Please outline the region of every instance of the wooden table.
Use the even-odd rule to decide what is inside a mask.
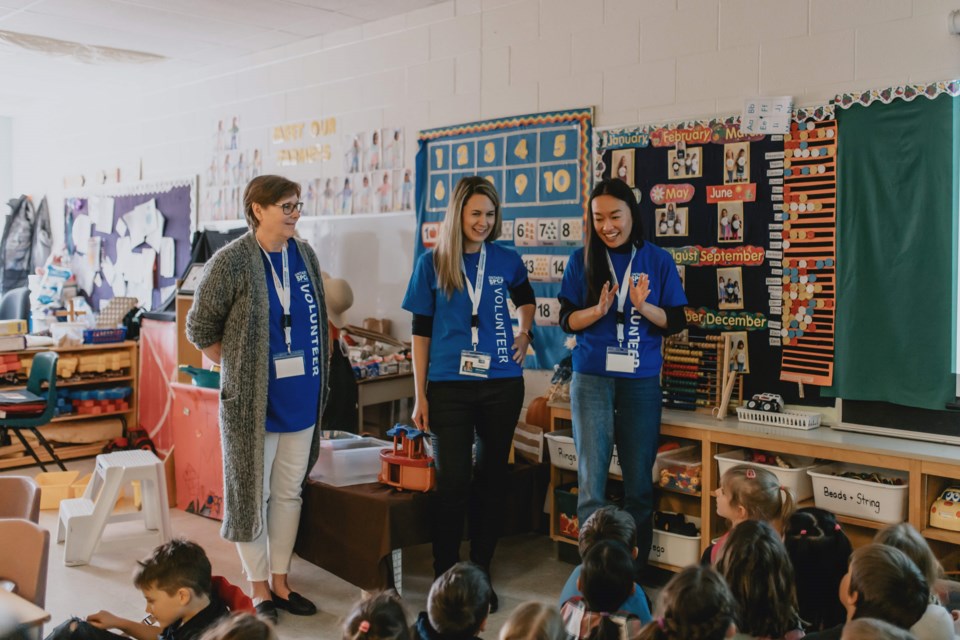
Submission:
[[[402,374],[378,376],[363,379],[357,381],[358,393],[358,433],[362,433],[364,429],[364,407],[387,402],[392,403],[401,400],[413,398],[415,393],[414,380],[412,372]],[[391,420],[395,419],[393,412],[391,412]]]
[[[18,624],[30,627],[40,627],[51,619],[51,614],[20,596],[0,588],[0,608],[12,612]]]

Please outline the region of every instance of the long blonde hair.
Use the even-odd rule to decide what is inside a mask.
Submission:
[[[462,290],[465,285],[462,269],[463,241],[463,231],[462,214],[468,200],[474,195],[480,194],[488,197],[494,205],[495,221],[487,240],[492,242],[500,236],[502,224],[500,201],[496,188],[488,181],[477,176],[470,176],[461,179],[453,190],[441,228],[439,240],[433,256],[438,288],[450,297],[454,291]]]

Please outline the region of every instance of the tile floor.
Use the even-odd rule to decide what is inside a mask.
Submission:
[[[103,609],[131,619],[142,619],[144,603],[139,591],[130,584],[135,561],[148,553],[157,542],[155,537],[145,533],[141,523],[131,522],[108,525],[99,548],[89,565],[77,567],[63,566],[63,545],[56,544],[57,510],[41,511],[40,525],[51,531],[51,539],[46,608],[53,616],[45,631],[71,615],[82,616]],[[557,559],[555,544],[547,536],[528,534],[505,538],[499,547],[494,566],[495,587],[500,598],[500,611],[490,617],[484,638],[496,638],[500,627],[515,607],[528,599],[554,603],[573,565]],[[360,589],[295,556],[289,578],[294,588],[315,601],[322,610],[314,617],[296,617],[282,612],[278,632],[282,640],[340,638],[341,623],[359,597]],[[233,546],[219,537],[219,522],[173,509],[170,514],[174,533],[203,544],[216,572],[236,584],[244,584],[239,560]],[[425,608],[426,598],[432,579],[431,556],[429,544],[403,550],[403,595],[411,621]],[[94,463],[93,458],[67,462],[68,469],[89,473]],[[5,471],[4,475],[37,475],[37,467]]]

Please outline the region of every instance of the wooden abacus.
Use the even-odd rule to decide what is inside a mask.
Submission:
[[[725,342],[722,335],[668,337],[664,343],[664,362],[661,376],[662,400],[664,407],[688,410],[711,414],[723,404],[723,382],[728,369],[724,364],[729,362],[729,354],[724,347]],[[733,388],[729,405],[733,407],[741,405],[743,398],[742,375],[733,377]]]

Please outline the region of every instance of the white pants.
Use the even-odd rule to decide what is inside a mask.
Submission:
[[[252,582],[267,581],[271,574],[284,574],[288,573],[299,524],[302,500],[301,495],[303,480],[307,472],[307,467],[315,426],[301,431],[290,433],[266,433],[264,447],[264,467],[262,513],[261,517],[263,525],[260,533],[253,541],[236,543],[246,577]]]

